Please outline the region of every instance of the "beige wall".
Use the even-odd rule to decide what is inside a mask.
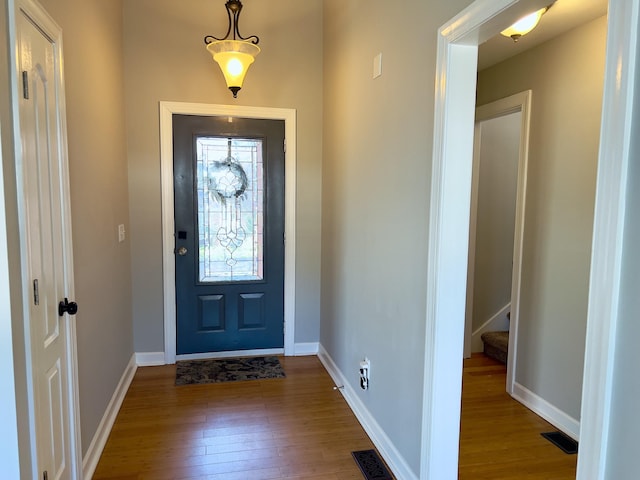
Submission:
[[[204,46],[203,38],[205,34],[222,35],[226,30],[226,14],[223,2],[156,0],[126,0],[124,4],[125,32],[125,76],[132,253],[133,286],[136,352],[164,351],[163,328],[161,197],[159,147],[159,100],[168,101],[292,108],[297,110],[297,165],[296,342],[317,342],[319,333],[320,251],[320,206],[322,139],[322,24],[321,1],[278,0],[267,2],[245,1],[241,21],[241,34],[259,36],[262,51],[247,76],[244,87],[235,101],[226,88],[222,75]]]
[[[129,241],[118,243],[117,224],[128,224],[127,163],[125,145],[122,69],[122,6],[120,1],[82,0],[42,0],[43,6],[63,29],[63,38],[67,117],[76,300],[79,306],[77,321],[81,428],[83,452],[87,450],[108,403],[133,352],[132,331],[130,254]]]
[[[482,104],[527,89],[533,90],[527,198],[526,202],[520,319],[518,337],[516,381],[575,419],[580,420],[580,410],[595,187],[595,178],[599,141],[606,33],[606,18],[600,18],[551,41],[480,73],[478,84],[478,103]]]
[[[325,0],[324,7],[324,122],[321,343],[415,475],[419,473],[426,304],[426,273],[437,28],[471,1],[414,0],[400,3],[378,0],[349,2]],[[364,393],[358,385],[358,364],[366,355],[371,361],[370,389]],[[372,60],[381,51],[383,76],[372,80]]]

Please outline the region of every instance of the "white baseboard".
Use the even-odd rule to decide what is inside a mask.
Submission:
[[[195,354],[179,355],[175,356],[177,360],[193,360],[215,358],[223,358],[243,356],[274,355],[280,355],[284,354],[284,349],[264,349],[260,350],[248,350],[221,352],[214,352]],[[136,363],[138,367],[166,365],[164,352],[137,352],[135,355]],[[294,346],[294,356],[318,355],[318,342],[312,343],[296,343]]]
[[[482,334],[488,331],[508,331],[510,322],[507,317],[511,307],[510,302],[497,312],[477,329],[472,333],[471,344],[471,353],[483,352],[483,343],[481,339]]]
[[[317,355],[319,350],[319,342],[312,342],[310,343],[296,343],[294,346],[294,356],[300,356]]]
[[[216,352],[176,355],[176,360],[193,360],[208,359],[221,358],[244,357],[254,356],[275,355],[284,355],[284,348],[277,348],[275,349],[240,350],[236,351]]]
[[[339,389],[349,406],[387,464],[396,478],[406,480],[418,480],[418,478],[395,447],[384,431],[379,425],[355,392],[335,363],[320,343],[318,350],[318,356],[320,360],[337,386],[344,386]]]
[[[141,367],[146,366],[154,366],[165,365],[165,357],[164,352],[136,352],[135,357],[137,366]]]
[[[572,438],[577,441],[579,440],[580,422],[559,409],[520,384],[516,383],[514,385],[513,397],[525,406],[541,417]]]
[[[134,354],[127,365],[101,420],[85,455],[83,459],[83,478],[89,480],[92,478],[120,408],[137,369],[136,360],[136,355]]]

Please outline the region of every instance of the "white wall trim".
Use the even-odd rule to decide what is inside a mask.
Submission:
[[[279,349],[266,349],[244,350],[217,352],[211,352],[191,354],[176,355],[176,360],[194,360],[217,359],[224,358],[247,357],[255,356],[278,355],[284,355],[284,349]]]
[[[3,474],[10,478],[20,478],[20,468],[19,455],[17,401],[15,384],[13,344],[13,331],[11,309],[9,264],[8,265],[9,252],[6,231],[6,213],[4,199],[4,171],[0,167],[0,329],[3,333],[0,337],[0,383],[4,392],[0,397],[0,423],[3,427],[3,433],[0,439],[0,465],[3,465]],[[0,148],[0,165],[2,165],[2,148]]]
[[[134,354],[127,365],[101,420],[89,446],[86,454],[83,459],[83,478],[87,479],[91,479],[97,466],[107,441],[127,392],[137,370],[136,359],[136,354]]]
[[[238,106],[160,101],[159,105],[160,115],[160,139],[162,203],[163,271],[164,324],[165,361],[168,364],[175,363],[176,355],[175,261],[174,248],[173,150],[172,131],[172,114],[187,114],[205,116],[234,116],[248,118],[285,120],[285,136],[287,143],[285,155],[285,235],[286,239],[285,252],[284,317],[285,326],[284,339],[284,355],[293,355],[295,348],[295,307],[296,215],[296,109]]]
[[[30,293],[31,289],[29,249],[29,239],[27,219],[25,176],[23,169],[22,137],[24,133],[21,129],[18,84],[19,51],[17,37],[20,33],[18,27],[18,16],[22,14],[50,39],[54,46],[55,64],[54,78],[59,135],[58,140],[60,201],[62,221],[62,263],[64,271],[64,293],[71,299],[75,298],[70,197],[64,73],[63,42],[62,29],[37,0],[18,0],[8,2],[7,6],[9,34],[11,98],[13,107],[14,147],[16,174],[16,185],[18,189],[17,204],[19,223],[21,272],[22,280],[24,331],[26,359],[27,411],[31,449],[30,456],[32,475],[39,477],[36,432],[35,394],[34,390],[31,336]],[[76,317],[67,316],[67,326],[65,338],[66,360],[62,368],[66,370],[68,379],[67,392],[68,402],[65,406],[68,415],[69,447],[69,476],[73,479],[81,478],[81,451],[78,372]]]
[[[226,358],[254,356],[275,355],[284,355],[284,349],[268,349],[246,350],[219,352],[212,352],[183,355],[176,355],[174,360],[198,360],[203,359]],[[166,365],[165,352],[138,352],[135,355],[137,367]],[[299,343],[295,344],[294,355],[298,356],[307,355],[316,355],[318,351],[318,343]]]
[[[564,412],[520,384],[515,382],[512,396],[525,406],[563,432],[578,441],[580,432],[580,425],[579,421]]]
[[[482,334],[488,331],[505,331],[509,330],[509,321],[507,318],[507,313],[509,313],[511,307],[511,303],[509,303],[503,307],[472,333],[471,350],[474,353],[483,351],[483,343],[481,337]]]
[[[468,250],[467,273],[465,319],[464,358],[470,358],[474,350],[472,329],[473,325],[474,292],[475,284],[475,267],[477,235],[477,217],[479,194],[480,162],[481,144],[481,126],[477,119],[474,128],[473,159],[471,188],[469,232],[469,245]]]
[[[135,352],[135,362],[138,367],[150,366],[154,366],[165,365],[165,356],[164,352]]]
[[[295,356],[302,356],[317,355],[319,351],[319,342],[311,342],[309,343],[296,343],[294,353]]]
[[[468,245],[469,205],[473,138],[473,112],[475,101],[477,46],[528,11],[545,6],[545,0],[477,0],[439,29],[436,74],[429,237],[429,255],[427,267],[427,300],[425,340],[421,476],[423,480],[455,480],[457,473],[460,411],[450,405],[459,404],[464,334],[464,310]],[[578,461],[577,480],[603,480],[605,472],[619,286],[626,175],[629,153],[631,118],[633,103],[639,0],[609,3],[609,11],[603,111],[596,203],[581,419],[582,434]]]
[[[387,464],[396,478],[404,480],[417,480],[418,478],[408,465],[405,460],[388,437],[353,389],[343,374],[339,369],[324,347],[320,343],[318,357],[333,380],[336,386],[344,387],[338,390],[344,397],[347,403]]]
[[[638,28],[640,13],[640,0],[609,1],[607,43],[600,145],[597,178],[586,337],[581,419],[581,437],[577,469],[577,480],[604,480],[607,476],[607,455],[617,329],[623,244],[623,233],[626,208],[627,178],[632,133],[632,118],[634,106]]]
[[[511,295],[510,299],[511,311],[509,326],[509,349],[507,357],[507,370],[506,389],[511,394],[514,388],[517,366],[518,334],[520,315],[520,304],[522,277],[522,269],[524,242],[525,215],[526,207],[530,129],[531,113],[532,91],[526,90],[481,106],[476,108],[476,122],[482,121],[510,114],[516,112],[521,112],[521,117],[516,195],[513,249],[512,258]],[[474,169],[476,161],[474,157]]]

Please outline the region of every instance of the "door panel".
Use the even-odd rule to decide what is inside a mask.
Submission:
[[[28,268],[32,290],[29,309],[30,347],[32,366],[38,476],[42,478],[45,471],[48,479],[66,479],[75,477],[73,444],[73,433],[70,392],[72,383],[69,353],[69,328],[66,317],[58,315],[58,302],[67,295],[68,281],[65,258],[65,230],[63,226],[64,197],[63,192],[63,140],[65,136],[61,119],[61,86],[59,82],[58,45],[41,31],[22,10],[17,18],[19,56],[22,92],[19,115],[22,140],[22,171],[24,175]]]
[[[284,285],[284,121],[173,115],[176,276],[177,354],[184,354],[283,347]]]

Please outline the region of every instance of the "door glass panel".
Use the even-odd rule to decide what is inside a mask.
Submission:
[[[263,280],[264,204],[263,148],[261,139],[250,139],[202,136],[196,138],[197,156],[197,166],[198,232],[199,246],[198,251],[199,283],[259,280]]]

